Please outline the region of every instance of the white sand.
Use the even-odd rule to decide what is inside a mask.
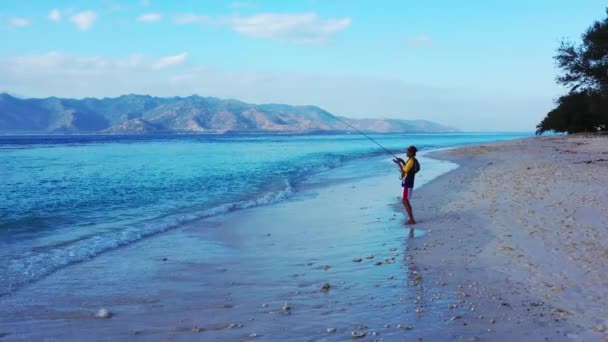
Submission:
[[[471,301],[482,307],[475,313],[494,316],[505,313],[505,318],[516,322],[509,331],[499,331],[502,337],[532,329],[545,332],[558,331],[570,339],[595,341],[608,338],[601,333],[608,325],[608,185],[608,138],[551,137],[519,140],[510,142],[462,148],[436,154],[437,157],[449,159],[461,164],[460,168],[425,188],[423,192],[424,206],[418,209],[436,230],[426,243],[434,247],[419,254],[417,258],[440,274],[453,273],[466,290],[472,292]],[[445,196],[440,200],[433,198],[443,189]],[[476,324],[479,329],[493,328],[486,324]]]

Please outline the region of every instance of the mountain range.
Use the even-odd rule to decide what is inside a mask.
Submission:
[[[318,107],[312,106],[293,106],[281,104],[270,104],[254,105],[235,100],[224,100],[216,98],[194,95],[186,97],[170,97],[164,98],[145,95],[125,95],[114,98],[95,98],[73,99],[52,97],[37,99],[23,99],[4,93],[0,95],[0,133],[48,133],[52,134],[93,133],[200,133],[263,132],[307,133],[314,132],[346,132],[352,130],[344,121],[362,131],[380,133],[437,132],[452,132],[457,130],[430,121],[422,120],[378,119],[353,119],[336,116]]]

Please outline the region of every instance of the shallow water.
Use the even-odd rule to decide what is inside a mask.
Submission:
[[[389,340],[402,337],[433,334],[441,324],[453,295],[442,292],[410,256],[408,231],[403,226],[403,214],[394,210],[400,184],[394,174],[389,171],[375,177],[324,180],[328,171],[311,178],[306,187],[288,200],[272,205],[204,219],[103,254],[90,261],[62,269],[43,279],[0,299],[0,324],[13,340],[80,340],[85,336],[101,340],[247,340],[254,334],[262,341],[290,340],[297,341],[322,340],[341,341],[350,338],[352,331],[365,331],[370,337],[375,333]],[[335,169],[338,174],[353,175],[364,166],[358,159]],[[448,170],[454,167],[453,163],[432,161],[420,156],[420,161],[434,170]],[[111,320],[94,320],[92,314],[101,307],[107,308],[116,315]],[[366,159],[370,163],[391,167],[390,158],[379,157]],[[425,233],[422,222],[417,226],[416,239]],[[328,292],[319,290],[325,282],[331,284]],[[415,271],[423,274],[424,280],[417,280]],[[292,309],[287,312],[282,309],[287,302]],[[335,333],[327,333],[328,328],[336,328]],[[399,324],[416,329],[397,328]],[[234,323],[239,328],[225,328]]]
[[[302,188],[348,179],[365,178],[394,168],[385,157],[381,163],[372,161],[382,152],[365,137],[353,135],[246,135],[122,136],[26,136],[22,137],[0,136],[0,260],[0,295],[9,292],[73,263],[91,259],[102,253],[140,240],[145,237],[206,218],[245,208],[283,201]],[[398,151],[411,144],[417,145],[420,150],[517,138],[526,134],[424,134],[374,135],[376,139],[390,149]],[[419,182],[441,171],[430,162],[424,163]],[[335,169],[346,162],[357,167]]]

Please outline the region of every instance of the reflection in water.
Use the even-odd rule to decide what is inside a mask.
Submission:
[[[418,228],[413,227],[415,226],[410,226],[409,228],[409,232],[408,237],[411,238],[419,238],[425,235],[426,235],[426,231],[422,229]]]

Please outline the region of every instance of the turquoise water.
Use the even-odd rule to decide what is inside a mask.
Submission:
[[[120,136],[0,136],[0,261],[0,296],[63,267],[92,258],[99,254],[199,219],[241,209],[278,202],[287,199],[310,178],[346,163],[361,163],[357,176],[365,177],[385,168],[387,164],[370,162],[384,152],[364,137],[352,133],[348,135],[222,135]],[[487,133],[455,133],[451,134],[389,134],[372,136],[386,147],[397,152],[412,144],[421,150],[518,138],[529,134]]]

